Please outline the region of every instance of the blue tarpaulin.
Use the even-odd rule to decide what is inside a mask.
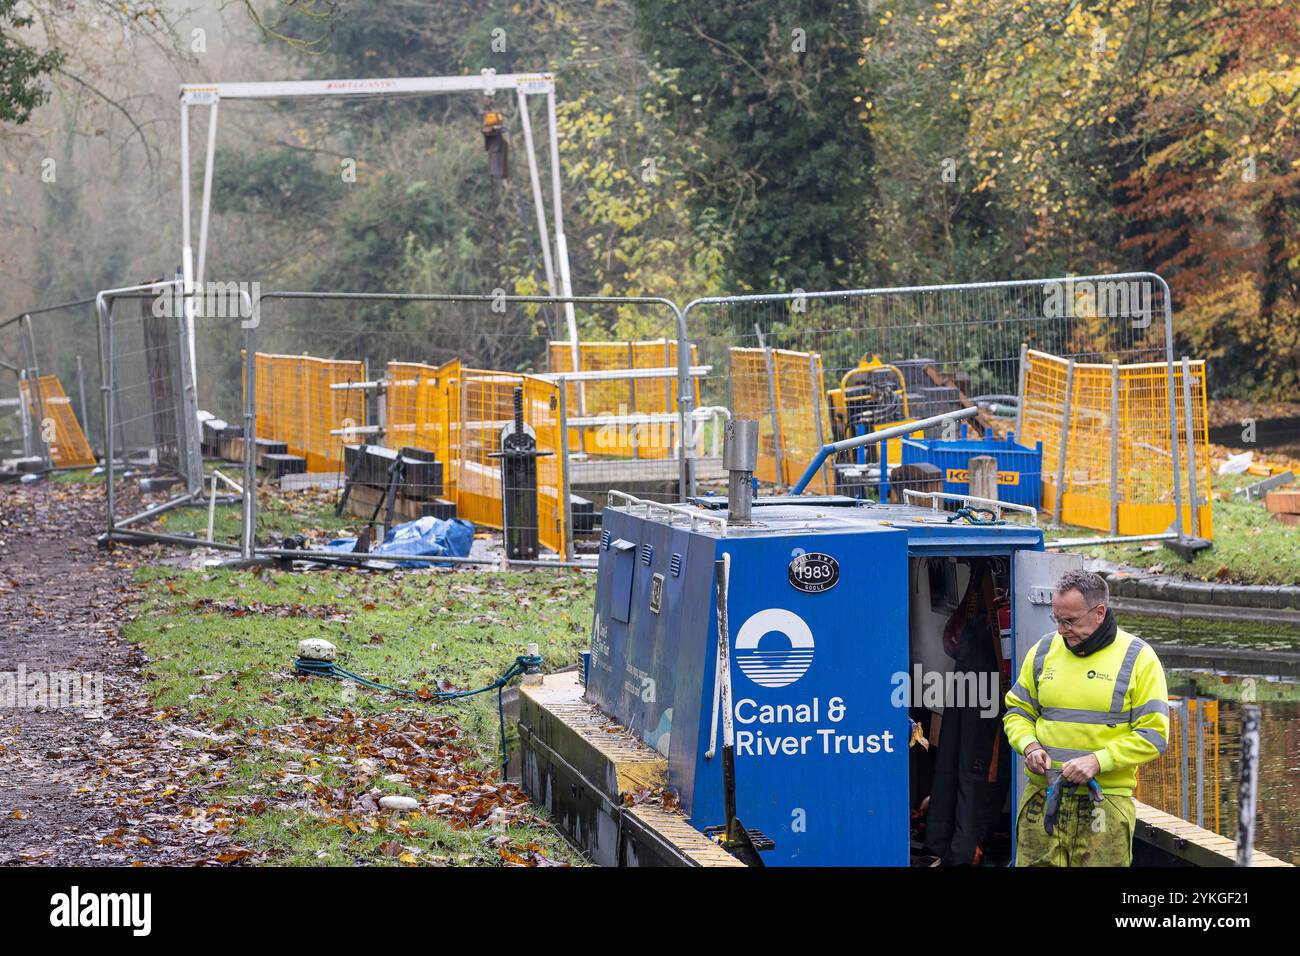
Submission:
[[[474,536],[474,525],[470,522],[460,518],[446,519],[428,516],[397,525],[388,530],[383,540],[369,552],[369,557],[378,558],[394,554],[463,557],[469,556]],[[326,550],[350,554],[358,539],[351,537],[332,540],[325,545]],[[403,567],[423,567],[431,562],[395,561],[397,565]]]

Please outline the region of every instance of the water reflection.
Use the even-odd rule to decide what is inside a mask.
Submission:
[[[1261,678],[1225,677],[1216,675],[1171,671],[1168,675],[1171,694],[1199,694],[1219,699],[1220,754],[1217,786],[1222,835],[1235,840],[1236,835],[1240,721],[1240,700],[1253,695],[1261,710],[1261,755],[1255,847],[1285,861],[1300,864],[1300,684]],[[1213,829],[1213,815],[1207,812],[1207,827]]]
[[[1116,615],[1121,627],[1149,642],[1202,646],[1208,645],[1265,650],[1300,651],[1300,629],[1282,623],[1259,623],[1191,618],[1169,618],[1121,613]]]

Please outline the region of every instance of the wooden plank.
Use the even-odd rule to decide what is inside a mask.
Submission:
[[[1223,867],[1235,865],[1236,844],[1221,835],[1135,800],[1138,837],[1174,856],[1198,866]],[[1252,866],[1289,866],[1293,865],[1256,849],[1252,858]]]
[[[692,826],[680,814],[657,807],[642,805],[625,809],[625,815],[633,818],[644,828],[670,844],[693,863],[701,867],[741,867],[745,865]]]
[[[667,758],[627,732],[582,698],[583,689],[575,672],[547,675],[542,683],[522,686],[520,690],[520,722],[616,803],[626,794],[667,785],[668,765]]]
[[[1300,527],[1300,514],[1280,513],[1273,514],[1275,520],[1288,527]]]
[[[968,461],[969,483],[969,491],[972,496],[993,500],[999,500],[997,461],[996,457],[985,455],[972,456]]]
[[[1265,506],[1270,513],[1279,514],[1300,514],[1300,491],[1290,490],[1278,490],[1268,492],[1265,496]]]

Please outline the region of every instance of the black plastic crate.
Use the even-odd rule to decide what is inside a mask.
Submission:
[[[262,460],[262,466],[270,479],[276,479],[289,474],[300,474],[306,472],[306,459],[300,456],[285,454],[265,454]]]

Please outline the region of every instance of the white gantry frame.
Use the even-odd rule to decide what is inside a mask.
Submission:
[[[182,210],[182,276],[187,294],[186,309],[192,374],[197,372],[194,326],[195,308],[193,293],[205,280],[207,242],[219,104],[222,99],[280,99],[310,97],[338,97],[367,98],[427,94],[478,93],[489,96],[514,89],[517,96],[538,230],[550,295],[572,297],[569,257],[564,230],[554,77],[550,72],[500,75],[487,68],[478,75],[301,81],[183,84],[180,88],[180,134]],[[210,106],[196,264],[192,242],[189,116],[190,106]],[[554,231],[552,253],[529,111],[528,96],[546,96]],[[578,336],[573,302],[564,303],[574,370],[580,368]]]

